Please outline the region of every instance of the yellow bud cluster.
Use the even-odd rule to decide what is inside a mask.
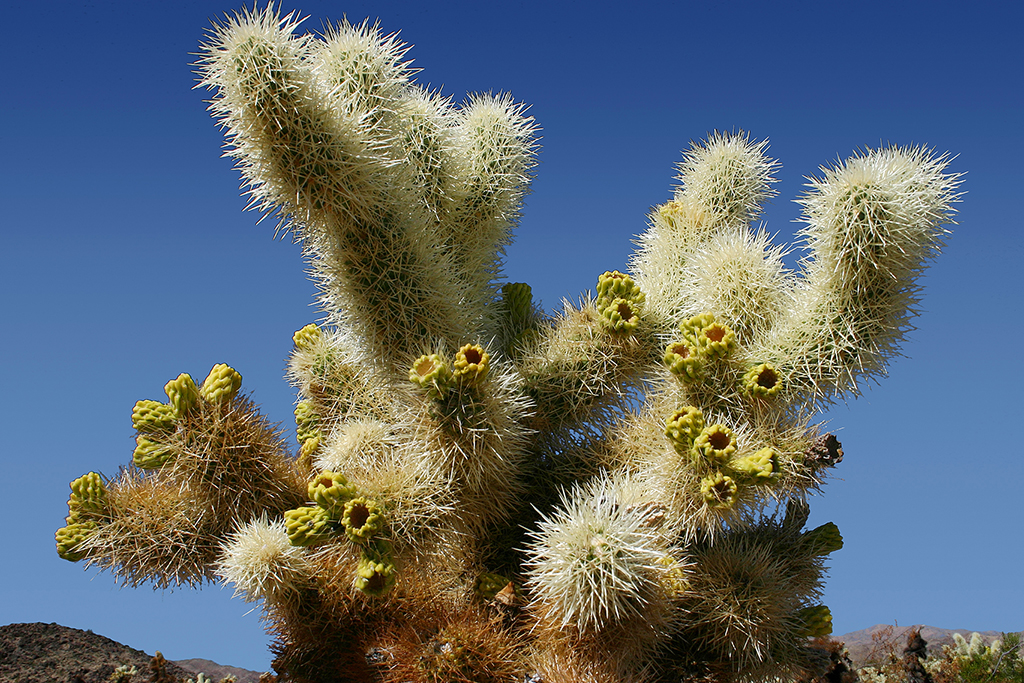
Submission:
[[[731,508],[736,502],[738,498],[738,487],[736,481],[731,477],[719,472],[713,472],[701,480],[701,493],[708,507],[723,509]]]
[[[83,516],[102,514],[106,504],[106,489],[101,476],[95,472],[89,472],[71,482],[70,486],[72,493],[68,504],[71,516],[77,519]]]
[[[595,306],[600,315],[601,324],[611,332],[619,334],[632,334],[639,327],[641,310],[645,301],[645,295],[630,277],[618,271],[607,271],[599,276]]]
[[[320,436],[319,426],[320,418],[318,414],[314,411],[311,404],[307,401],[300,401],[294,411],[297,428],[297,438],[300,444],[304,444],[306,440]]]
[[[745,457],[736,459],[728,463],[728,469],[739,478],[743,479],[752,483],[768,483],[772,481],[773,476],[777,476],[779,469],[777,453],[770,446]]]
[[[379,597],[387,593],[393,586],[397,579],[397,570],[392,558],[390,546],[385,542],[378,542],[367,545],[363,550],[357,568],[355,587],[365,594],[375,597]]]
[[[86,557],[86,552],[79,547],[84,540],[98,529],[98,524],[93,521],[84,521],[70,524],[57,530],[55,536],[57,553],[61,558],[72,562],[76,562]]]
[[[164,388],[165,392],[174,411],[177,416],[187,415],[198,403],[200,395],[198,388],[189,374],[181,373],[177,378],[168,382]]]
[[[331,538],[334,534],[334,529],[327,511],[318,506],[316,507],[300,507],[296,509],[285,511],[284,518],[286,531],[291,545],[300,547],[314,544]]]
[[[409,376],[410,381],[424,390],[431,398],[438,399],[443,398],[451,389],[453,376],[451,371],[441,354],[430,354],[421,356],[411,365]]]
[[[222,404],[229,403],[239,390],[241,386],[242,378],[238,372],[226,364],[216,364],[202,384],[201,395],[206,401],[216,404]]]
[[[695,439],[705,428],[704,416],[700,409],[690,406],[686,406],[675,412],[666,423],[665,433],[676,451],[682,455],[689,455]]]
[[[778,394],[782,387],[782,379],[775,367],[768,363],[762,363],[749,369],[744,375],[742,381],[743,389],[752,396],[760,398],[771,398]]]
[[[721,424],[706,426],[697,436],[693,442],[692,454],[698,464],[714,466],[726,464],[736,451],[736,440],[732,431],[727,427]]]
[[[136,439],[136,447],[133,453],[133,461],[136,466],[143,469],[159,469],[173,457],[173,451],[167,444],[163,444],[152,440],[144,435],[139,435]]]
[[[802,635],[809,637],[822,637],[832,634],[832,616],[828,607],[823,605],[818,605],[798,610],[794,616],[798,622],[802,624]]]
[[[341,519],[345,512],[346,503],[357,495],[356,488],[350,484],[344,475],[329,470],[325,470],[308,483],[308,499],[315,501],[319,507],[323,508],[332,519]]]
[[[316,325],[311,323],[305,326],[293,334],[293,342],[296,349],[301,350],[312,348],[321,340],[322,336],[321,329]]]
[[[383,529],[385,522],[382,508],[374,501],[363,497],[357,497],[344,504],[343,522],[346,534],[351,541],[358,544],[364,544]]]
[[[133,426],[138,432],[157,433],[165,433],[173,431],[176,425],[176,411],[171,405],[149,400],[139,400],[133,408],[132,417]]]
[[[453,376],[456,382],[465,385],[477,385],[486,379],[489,369],[489,355],[480,345],[468,344],[461,347],[455,358]]]

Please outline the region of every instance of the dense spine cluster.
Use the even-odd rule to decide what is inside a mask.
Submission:
[[[916,277],[940,246],[959,179],[945,172],[948,157],[897,147],[862,152],[813,180],[804,198],[806,257],[801,272],[790,272],[764,230],[751,226],[769,197],[777,163],[765,156],[767,145],[740,134],[713,134],[685,154],[673,200],[655,208],[628,273],[609,271],[598,277],[595,291],[551,317],[535,304],[528,284],[501,282],[501,263],[535,164],[536,126],[508,95],[476,95],[460,107],[414,83],[402,43],[373,26],[343,23],[318,37],[294,34],[298,22],[269,9],[246,11],[212,30],[197,67],[256,208],[276,215],[303,248],[320,291],[325,322],[295,331],[287,376],[297,390],[295,453],[241,391],[242,375],[219,363],[200,384],[184,373],[166,384],[167,401],[140,400],[131,413],[138,440],[131,464],[112,480],[91,472],[73,482],[67,524],[56,535],[59,556],[108,568],[127,584],[179,585],[220,578],[265,609],[280,681],[665,681],[712,676],[726,680],[768,680],[815,669],[821,659],[807,639],[830,632],[831,613],[820,602],[825,558],[843,545],[834,523],[806,531],[807,499],[844,455],[838,442],[812,423],[821,404],[855,394],[860,380],[880,375],[898,347],[916,302]]]

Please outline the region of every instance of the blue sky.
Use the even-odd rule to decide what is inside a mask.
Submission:
[[[605,269],[623,268],[650,206],[668,200],[681,150],[713,129],[742,129],[771,141],[770,154],[782,162],[778,196],[764,218],[781,243],[790,241],[804,176],[864,145],[921,143],[957,155],[950,168],[967,172],[957,225],[944,253],[924,277],[923,315],[887,379],[829,414],[847,455],[823,494],[812,499],[812,524],[835,521],[847,545],[833,556],[825,595],[838,634],[892,621],[981,630],[1024,630],[1023,447],[1014,427],[1024,407],[1020,386],[1024,247],[1018,198],[1024,185],[1024,45],[1019,36],[1024,10],[1009,3],[774,2],[609,4],[598,2],[449,3],[308,1],[299,8],[314,31],[326,20],[378,18],[386,31],[401,30],[425,82],[461,99],[468,91],[507,91],[530,105],[544,135],[537,177],[506,266],[508,280],[529,282],[548,309],[588,288]],[[273,225],[243,211],[238,175],[220,155],[223,138],[206,112],[189,65],[207,26],[237,6],[221,2],[17,3],[6,10],[3,63],[0,253],[0,419],[5,486],[0,574],[0,623],[42,621],[89,629],[149,652],[159,649],[171,659],[202,657],[252,669],[267,669],[270,659],[257,612],[218,586],[170,592],[117,588],[111,576],[59,560],[52,539],[66,512],[67,482],[90,469],[111,476],[132,457],[131,407],[138,398],[161,399],[163,383],[183,371],[202,377],[214,363],[229,362],[272,420],[290,423],[293,395],[282,378],[291,332],[318,317],[298,247],[273,239]]]

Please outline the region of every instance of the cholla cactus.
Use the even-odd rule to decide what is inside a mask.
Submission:
[[[813,664],[806,638],[829,632],[832,614],[819,601],[826,556],[843,545],[835,524],[804,532],[807,497],[843,457],[839,442],[813,424],[816,411],[831,400],[855,395],[861,381],[882,374],[915,310],[916,278],[941,245],[959,180],[946,172],[947,158],[922,149],[893,147],[859,153],[813,180],[804,198],[806,257],[801,274],[788,271],[763,229],[750,227],[771,191],[776,162],[766,157],[767,142],[716,132],[685,154],[674,198],[653,210],[628,274],[610,270],[597,278],[596,292],[551,318],[536,307],[527,284],[501,282],[500,264],[534,167],[536,126],[509,96],[474,96],[461,108],[414,83],[402,43],[373,26],[343,23],[319,37],[294,35],[297,21],[270,8],[243,12],[212,30],[197,67],[255,206],[276,214],[304,249],[320,291],[325,323],[297,330],[287,375],[299,393],[295,415],[300,449],[294,454],[241,391],[241,374],[218,364],[199,388],[187,373],[166,384],[168,403],[140,400],[132,413],[139,440],[131,466],[110,482],[92,473],[74,483],[68,525],[56,534],[60,556],[109,568],[125,583],[192,584],[220,577],[247,600],[261,600],[277,642],[275,668],[288,680],[493,681],[671,680],[713,671],[724,680],[780,679]]]

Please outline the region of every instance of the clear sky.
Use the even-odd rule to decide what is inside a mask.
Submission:
[[[829,414],[847,455],[822,495],[813,498],[811,524],[838,523],[847,545],[833,556],[825,595],[838,634],[880,623],[1007,631],[1024,629],[1024,540],[1021,322],[1024,262],[1019,199],[1024,182],[1024,8],[1009,2],[633,2],[463,2],[305,1],[306,29],[317,30],[325,20],[374,18],[409,42],[422,80],[461,100],[468,91],[506,91],[530,105],[544,135],[537,175],[506,269],[508,280],[529,282],[547,308],[594,285],[599,272],[624,266],[650,206],[668,200],[681,150],[714,129],[750,131],[783,164],[779,194],[764,218],[781,243],[792,238],[804,176],[864,145],[921,143],[957,155],[951,170],[968,172],[956,230],[924,281],[923,315],[887,379]],[[292,332],[318,317],[298,247],[273,239],[273,223],[243,211],[238,175],[221,155],[222,136],[208,115],[189,65],[207,26],[237,6],[221,2],[18,2],[6,7],[2,54],[0,217],[0,420],[4,486],[0,562],[0,623],[44,621],[86,629],[173,659],[201,657],[261,671],[271,662],[258,613],[219,586],[170,592],[118,589],[110,576],[58,559],[52,533],[63,524],[70,480],[92,469],[112,477],[132,454],[131,406],[140,398],[161,399],[163,383],[183,371],[202,378],[214,363],[230,363],[271,419],[290,425],[293,395],[281,376]]]

